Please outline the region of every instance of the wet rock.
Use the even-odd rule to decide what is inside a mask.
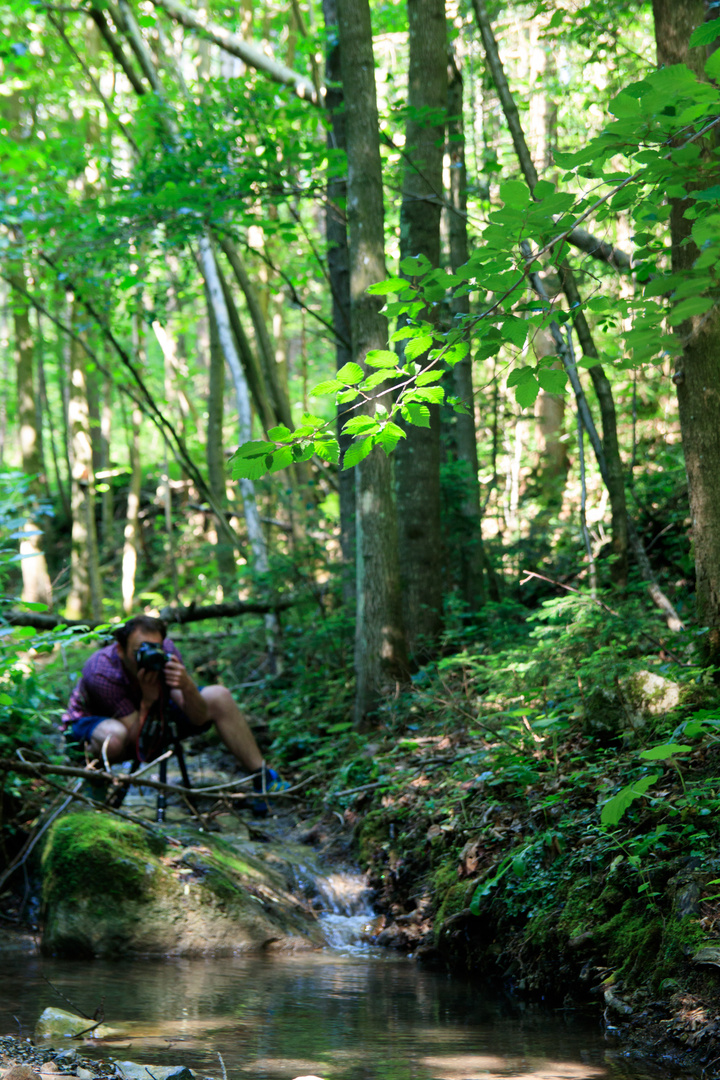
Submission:
[[[76,1050],[71,1048],[69,1048],[56,1053],[54,1058],[56,1065],[63,1066],[74,1064],[78,1058],[78,1054]]]
[[[47,914],[42,941],[44,953],[81,957],[229,955],[259,949],[297,950],[323,944],[315,913],[292,893],[292,875],[283,861],[283,848],[239,840],[234,843],[185,826],[182,831],[183,849],[167,847],[162,837],[156,837],[140,827],[97,812],[81,812],[60,818],[49,832],[42,859],[43,893]]]
[[[192,1070],[185,1066],[178,1065],[174,1066],[163,1066],[139,1064],[131,1061],[120,1061],[116,1063],[117,1076],[126,1080],[195,1080],[195,1075]]]
[[[95,1080],[95,1074],[91,1070],[84,1068],[80,1066],[75,1070],[75,1076],[80,1080]]]
[[[43,1011],[35,1027],[35,1038],[39,1040],[51,1040],[57,1038],[75,1038],[85,1034],[96,1037],[106,1037],[116,1033],[114,1029],[104,1024],[96,1025],[96,1022],[58,1008],[48,1007]],[[61,1059],[59,1054],[56,1060]]]

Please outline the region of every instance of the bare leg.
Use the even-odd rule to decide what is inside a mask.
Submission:
[[[262,755],[246,720],[227,688],[219,685],[212,685],[202,688],[201,693],[208,706],[208,719],[214,722],[225,746],[242,765],[251,772],[259,771],[263,763]]]
[[[102,745],[109,739],[106,751],[108,759],[111,763],[122,761],[126,756],[132,745],[131,733],[121,720],[115,719],[107,719],[100,722],[93,731],[89,742],[92,754],[101,761]]]

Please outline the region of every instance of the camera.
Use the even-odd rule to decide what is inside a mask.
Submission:
[[[142,642],[136,651],[135,656],[138,669],[143,669],[148,672],[162,672],[167,662],[171,660],[174,654],[164,651],[162,645],[150,642]]]

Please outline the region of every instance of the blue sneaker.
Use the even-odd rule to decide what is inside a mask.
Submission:
[[[263,763],[260,773],[255,778],[253,782],[254,791],[261,796],[269,795],[288,790],[291,785],[282,779],[276,771]],[[254,815],[260,817],[267,816],[269,808],[268,803],[265,798],[253,799],[250,805]]]

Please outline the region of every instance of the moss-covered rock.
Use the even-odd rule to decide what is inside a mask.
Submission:
[[[280,856],[267,844],[259,857],[252,844],[234,844],[185,827],[180,845],[171,847],[145,829],[98,812],[81,812],[62,817],[49,831],[42,859],[45,918],[42,946],[45,952],[63,955],[113,957],[123,955],[222,955],[269,947],[292,949],[322,944],[314,914],[291,890],[291,873],[282,874]]]

